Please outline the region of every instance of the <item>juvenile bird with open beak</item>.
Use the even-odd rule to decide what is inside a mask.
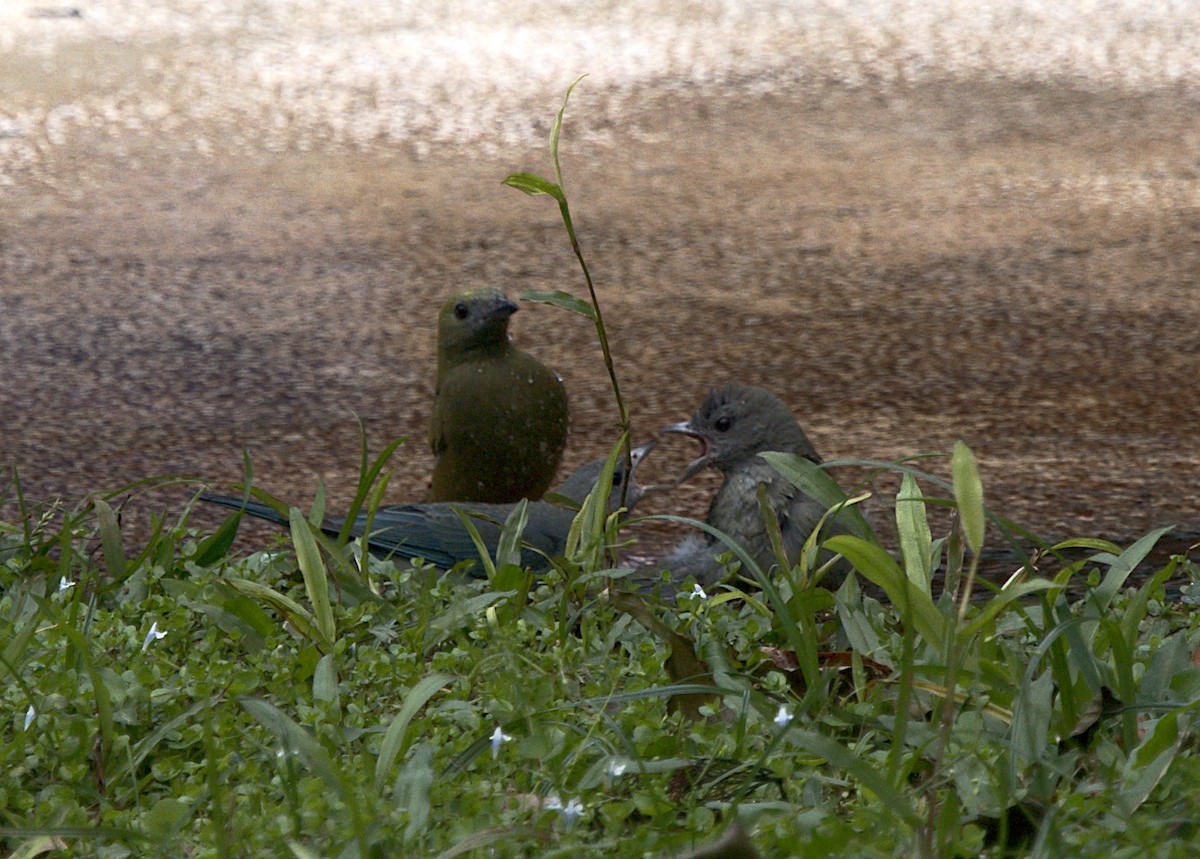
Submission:
[[[790,565],[798,562],[804,544],[828,508],[826,504],[804,493],[758,454],[771,451],[796,454],[818,465],[822,461],[791,411],[778,397],[763,389],[735,383],[712,389],[689,420],[665,427],[662,432],[688,435],[703,442],[703,453],[688,466],[678,482],[685,481],[708,466],[724,474],[724,481],[710,504],[705,523],[735,539],[764,571],[777,564],[758,498],[758,486],[764,486],[768,505],[778,520],[784,552]],[[725,544],[705,533],[688,535],[658,564],[671,570],[676,583],[691,575],[702,585],[715,583],[724,573],[724,567],[716,559],[728,550]],[[826,521],[825,534],[860,532],[850,523],[848,513]]]

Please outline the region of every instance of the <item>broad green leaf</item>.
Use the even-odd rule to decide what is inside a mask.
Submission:
[[[202,539],[197,545],[196,551],[191,558],[192,562],[202,567],[209,567],[226,557],[236,537],[243,513],[235,512],[224,519],[218,528],[209,536]]]
[[[62,837],[55,835],[40,835],[25,841],[10,854],[7,859],[32,859],[47,854],[58,854],[68,848],[68,844]]]
[[[141,823],[145,832],[151,839],[161,841],[175,834],[188,820],[192,813],[192,805],[173,798],[164,798],[156,802],[141,818]]]
[[[326,702],[336,702],[338,698],[338,680],[334,654],[329,653],[322,656],[318,662],[313,675],[313,695],[316,700]]]
[[[903,819],[911,827],[921,822],[916,810],[905,795],[899,791],[875,768],[839,742],[815,732],[793,729],[788,732],[788,738],[809,751],[825,759],[836,769],[844,770],[874,793],[889,810]]]
[[[298,752],[312,773],[323,781],[336,795],[341,796],[345,793],[340,777],[329,755],[315,738],[293,720],[272,704],[259,698],[241,697],[238,701],[253,717],[274,734],[281,744],[285,752]]]
[[[503,180],[502,184],[515,188],[531,196],[542,195],[548,195],[563,203],[565,199],[560,186],[532,173],[519,172],[510,175]]]
[[[1018,760],[1027,766],[1038,763],[1043,757],[1046,751],[1053,711],[1054,685],[1052,672],[1046,670],[1035,680],[1022,682],[1014,706],[1011,732],[1014,755],[1010,761],[1010,771],[1014,779],[1021,773],[1016,764]]]
[[[418,711],[440,690],[455,679],[450,674],[434,673],[419,680],[406,695],[400,710],[393,719],[384,736],[376,764],[374,782],[376,791],[381,792],[394,762],[402,755],[409,744],[407,733],[409,724]]]
[[[366,430],[359,416],[355,413],[355,418],[358,423],[360,435],[360,475],[357,489],[335,541],[337,545],[344,545],[348,540],[356,519],[372,490],[372,486],[376,486],[378,491],[383,491],[376,482],[379,475],[398,447],[406,441],[407,437],[401,436],[389,443],[375,460],[368,465],[369,454]]]
[[[497,568],[508,566],[521,566],[521,543],[528,519],[528,499],[522,498],[513,508],[503,525],[499,538],[496,552],[495,563]]]
[[[1065,550],[1078,548],[1110,553],[1115,556],[1121,554],[1121,548],[1115,543],[1097,538],[1073,538],[1057,543],[1048,550],[1053,553]]]
[[[983,502],[983,489],[973,455],[970,449],[960,440],[955,443],[952,458],[953,485],[963,531],[968,545],[976,556],[980,553],[984,541],[985,525],[985,516]]]
[[[765,452],[758,454],[788,480],[827,509],[846,504],[837,514],[836,521],[857,537],[870,542],[877,543],[873,530],[857,506],[848,504],[849,498],[834,478],[822,467],[801,456],[791,453]]]
[[[1183,736],[1179,729],[1177,711],[1172,711],[1165,714],[1147,731],[1144,740],[1127,759],[1117,797],[1119,813],[1125,817],[1132,815],[1146,800],[1165,774],[1178,752]]]
[[[520,298],[527,301],[532,301],[556,306],[581,315],[595,322],[597,317],[595,309],[591,303],[561,290],[529,290],[521,293]]]
[[[490,591],[455,603],[431,620],[426,631],[426,646],[434,646],[455,630],[473,623],[475,617],[486,612],[490,606],[513,597],[514,591]]]
[[[130,765],[136,770],[154,750],[163,739],[174,734],[183,726],[192,722],[197,714],[210,705],[208,701],[201,701],[194,704],[186,710],[172,718],[157,725],[154,731],[139,740],[133,747],[130,753]],[[136,784],[130,790],[136,790]]]
[[[409,820],[404,833],[404,840],[410,842],[417,838],[427,828],[432,812],[430,793],[436,777],[433,770],[434,746],[429,743],[423,743],[414,750],[413,755],[397,777],[393,792],[396,803],[408,813]]]
[[[126,577],[127,559],[122,542],[118,520],[111,506],[99,498],[92,500],[96,513],[102,550],[109,576],[114,580],[121,581]]]
[[[945,618],[938,612],[929,595],[915,586],[883,548],[876,544],[851,535],[836,535],[825,542],[825,547],[829,550],[842,555],[866,578],[885,590],[890,600],[925,640],[939,648],[944,640],[946,625]]]
[[[300,605],[288,597],[260,583],[240,578],[226,578],[224,582],[247,596],[267,602],[304,637],[319,644],[326,652],[333,643],[324,637],[312,615]]]
[[[990,623],[1006,608],[1025,595],[1054,588],[1053,583],[1042,579],[1036,579],[1030,581],[1019,583],[1005,588],[986,603],[983,609],[964,629],[962,633],[964,639],[969,639]]]
[[[1138,694],[1139,700],[1155,702],[1166,699],[1172,689],[1172,679],[1183,672],[1195,676],[1198,668],[1191,662],[1191,652],[1187,645],[1185,632],[1181,631],[1170,636],[1157,648],[1153,652],[1140,680]]]

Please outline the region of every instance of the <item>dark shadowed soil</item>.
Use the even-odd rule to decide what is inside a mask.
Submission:
[[[687,415],[710,385],[735,378],[771,388],[791,405],[826,458],[893,458],[969,442],[981,463],[988,503],[999,513],[1048,535],[1102,534],[1131,539],[1160,523],[1200,529],[1200,104],[1177,91],[1130,94],[990,82],[879,92],[828,87],[797,97],[650,96],[597,144],[576,143],[590,123],[585,104],[569,115],[562,156],[578,230],[599,286],[638,440]],[[434,315],[449,293],[487,283],[508,290],[584,287],[553,205],[499,185],[509,171],[550,171],[544,149],[486,157],[466,148],[372,156],[331,152],[181,157],[160,141],[90,139],[82,131],[57,150],[51,177],[0,191],[0,462],[17,466],[28,497],[78,496],[160,473],[194,475],[222,487],[241,477],[241,450],[249,449],[259,485],[304,505],[323,480],[334,508],[349,501],[358,469],[357,413],[374,449],[403,434],[390,501],[420,498],[431,466],[424,439],[432,394]],[[560,371],[573,399],[568,468],[603,452],[614,440],[615,411],[594,334],[585,319],[527,304],[513,321],[516,340]],[[177,515],[189,495],[182,487],[138,501],[126,513],[128,540],[135,544],[149,510]],[[712,480],[655,500],[650,509],[702,514]],[[681,438],[656,455],[655,477],[664,477],[694,453]]]

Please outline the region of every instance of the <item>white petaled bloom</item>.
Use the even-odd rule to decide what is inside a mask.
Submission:
[[[562,815],[565,823],[568,828],[573,827],[582,814],[584,807],[579,799],[573,797],[562,810]]]
[[[627,769],[628,765],[626,761],[616,760],[610,762],[608,769],[608,774],[612,777],[621,777]]]
[[[563,805],[558,795],[551,795],[547,796],[543,804],[543,807],[548,810],[559,811],[563,811]]]
[[[23,730],[28,730],[36,716],[36,710],[32,704],[29,706],[25,715]]]
[[[61,592],[67,590],[75,585],[75,583],[70,581],[64,576],[60,578],[60,582],[58,587],[58,591]]]
[[[157,621],[154,621],[144,640],[141,650],[144,654],[152,642],[166,637],[167,631],[159,631],[157,625]]]
[[[692,595],[701,599],[707,599],[707,594],[699,583],[695,583],[693,588]]]
[[[500,726],[497,726],[491,737],[491,747],[493,760],[497,758],[502,744],[512,739],[510,735],[505,734]]]
[[[775,724],[781,728],[786,726],[791,720],[791,715],[786,705],[780,705],[779,709],[775,718],[774,719]]]

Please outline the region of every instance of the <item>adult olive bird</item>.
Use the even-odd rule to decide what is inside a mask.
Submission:
[[[507,325],[519,306],[497,290],[489,288],[462,293],[447,300],[439,313],[436,384],[429,439],[436,461],[426,502],[461,501],[504,503],[540,498],[552,484],[565,448],[569,425],[567,393],[560,376],[511,342]]]
[[[400,560],[422,559],[438,568],[447,569],[463,561],[479,561],[479,552],[455,507],[465,513],[477,530],[490,555],[494,557],[503,524],[516,505],[473,502],[426,502],[428,503],[382,506],[376,510],[366,542],[369,550],[375,555]],[[541,571],[549,567],[548,559],[562,554],[566,547],[567,537],[576,511],[569,506],[543,500],[528,503],[526,527],[523,536],[521,564]],[[583,465],[558,487],[557,493],[576,505],[581,505],[600,477],[606,459],[602,458]],[[256,501],[245,501],[240,497],[202,493],[199,499],[286,526],[289,519],[270,506]],[[631,509],[642,496],[643,488],[637,484],[634,472],[626,475],[623,461],[618,460],[608,501],[609,512],[614,512],[622,502]],[[337,535],[345,521],[344,517],[331,516],[322,521],[321,529],[327,534]],[[653,441],[632,449],[633,472],[654,446]],[[361,538],[367,526],[367,514],[356,516],[351,533]],[[475,569],[478,575],[482,569],[478,564]]]

